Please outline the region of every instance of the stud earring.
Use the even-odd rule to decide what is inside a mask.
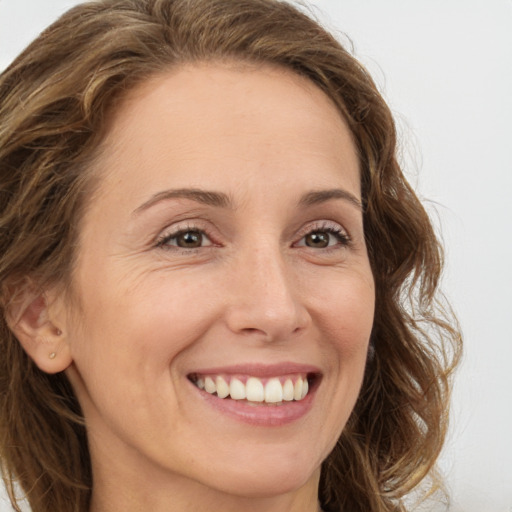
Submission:
[[[49,358],[51,359],[55,359],[55,358],[57,354],[56,352],[53,352],[49,354]]]
[[[62,331],[61,330],[57,328],[56,333],[57,336],[61,336],[62,335]]]

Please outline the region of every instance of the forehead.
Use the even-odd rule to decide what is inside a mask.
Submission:
[[[165,181],[170,173],[178,182],[180,178],[179,168],[186,167],[189,181],[197,173],[204,172],[198,179],[202,182],[206,179],[228,177],[233,184],[244,177],[244,170],[259,166],[260,173],[269,173],[275,179],[277,172],[287,166],[305,167],[309,160],[316,168],[318,179],[322,179],[321,168],[355,169],[352,186],[359,190],[358,161],[351,135],[341,114],[330,98],[309,80],[290,71],[275,67],[233,63],[203,63],[185,65],[150,79],[129,93],[112,118],[104,145],[102,170],[107,182],[131,175],[140,186],[146,181],[149,169],[155,176],[159,168]],[[283,174],[283,180],[289,180],[289,172]],[[205,176],[205,164],[209,169]]]

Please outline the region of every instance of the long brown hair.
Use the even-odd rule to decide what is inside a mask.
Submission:
[[[392,512],[406,510],[402,498],[432,472],[446,434],[450,375],[460,355],[460,337],[448,306],[441,302],[438,287],[443,255],[427,214],[406,181],[396,160],[396,133],[391,113],[365,69],[318,23],[290,4],[276,0],[97,0],[71,9],[29,46],[0,76],[0,348],[0,445],[3,475],[15,510],[19,510],[12,482],[18,482],[34,512],[87,511],[93,483],[85,427],[78,402],[64,374],[49,375],[39,370],[27,356],[7,326],[6,315],[14,298],[28,278],[42,287],[69,279],[74,259],[78,222],[91,194],[91,168],[101,146],[109,115],[126,92],[151,76],[187,62],[231,59],[281,66],[310,79],[334,101],[348,123],[360,156],[365,234],[376,287],[376,312],[365,378],[357,405],[333,452],[323,464],[319,494],[323,508],[330,511]]]

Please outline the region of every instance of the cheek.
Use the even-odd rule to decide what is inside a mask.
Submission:
[[[341,434],[352,412],[360,392],[366,366],[368,345],[374,320],[374,297],[373,278],[360,279],[355,277],[343,279],[343,283],[329,288],[317,296],[315,311],[316,319],[315,323],[321,330],[320,334],[325,372],[323,380],[324,392],[321,396],[320,406],[324,417],[322,424],[321,434],[325,448],[322,452],[322,461],[330,453]]]
[[[333,402],[340,405],[336,408],[341,414],[340,420],[342,424],[346,421],[359,394],[366,366],[368,346],[373,325],[375,302],[373,280],[370,275],[363,280],[356,275],[353,279],[345,279],[343,285],[331,287],[328,294],[322,295],[317,311],[320,316],[317,323],[322,329],[323,351],[325,355],[325,363],[333,377],[331,390]]]
[[[316,294],[314,310],[321,319],[317,323],[323,327],[325,339],[330,340],[347,358],[356,357],[362,352],[366,352],[368,342],[370,337],[374,319],[375,295],[372,274],[368,272],[362,276],[358,274],[353,275],[332,284],[321,293]]]
[[[109,365],[112,372],[150,370],[160,372],[167,369],[170,363],[177,355],[195,342],[205,332],[215,316],[216,303],[213,296],[217,289],[211,290],[196,279],[168,279],[165,274],[152,273],[136,280],[124,275],[115,280],[97,279],[104,284],[100,287],[82,285],[83,310],[72,348],[76,357],[77,364],[86,364],[98,370]],[[132,380],[137,375],[132,373]]]
[[[70,377],[89,422],[97,424],[106,421],[116,426],[115,430],[123,430],[122,426],[135,424],[142,429],[147,424],[155,422],[155,409],[167,408],[173,410],[177,407],[171,370],[176,368],[175,362],[180,354],[195,343],[207,326],[210,313],[207,309],[207,302],[201,304],[201,296],[194,287],[168,286],[167,281],[160,279],[147,279],[147,286],[129,286],[117,289],[111,284],[106,283],[94,293],[92,287],[83,287],[84,309],[80,321],[73,334],[71,343],[75,375]]]

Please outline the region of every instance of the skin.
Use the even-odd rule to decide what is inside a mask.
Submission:
[[[374,285],[364,240],[358,158],[347,126],[330,100],[312,82],[280,69],[220,64],[188,65],[152,79],[130,93],[113,118],[98,169],[99,185],[83,218],[78,255],[72,285],[75,300],[65,302],[57,297],[52,303],[51,322],[60,329],[67,348],[51,364],[64,365],[86,416],[94,478],[92,511],[276,511],[311,512],[316,510],[320,465],[332,449],[352,410],[362,382],[374,311]],[[223,414],[205,402],[186,376],[200,368],[251,363],[266,365],[284,362],[314,365],[322,373],[309,411],[296,421],[275,427],[250,425]],[[186,196],[155,200],[161,192],[178,189],[200,189],[225,194],[232,204],[214,206]],[[175,233],[186,230],[202,232],[199,248],[181,247]],[[308,204],[300,201],[307,193],[337,189],[343,193]],[[328,247],[311,244],[311,233],[321,234]]]

